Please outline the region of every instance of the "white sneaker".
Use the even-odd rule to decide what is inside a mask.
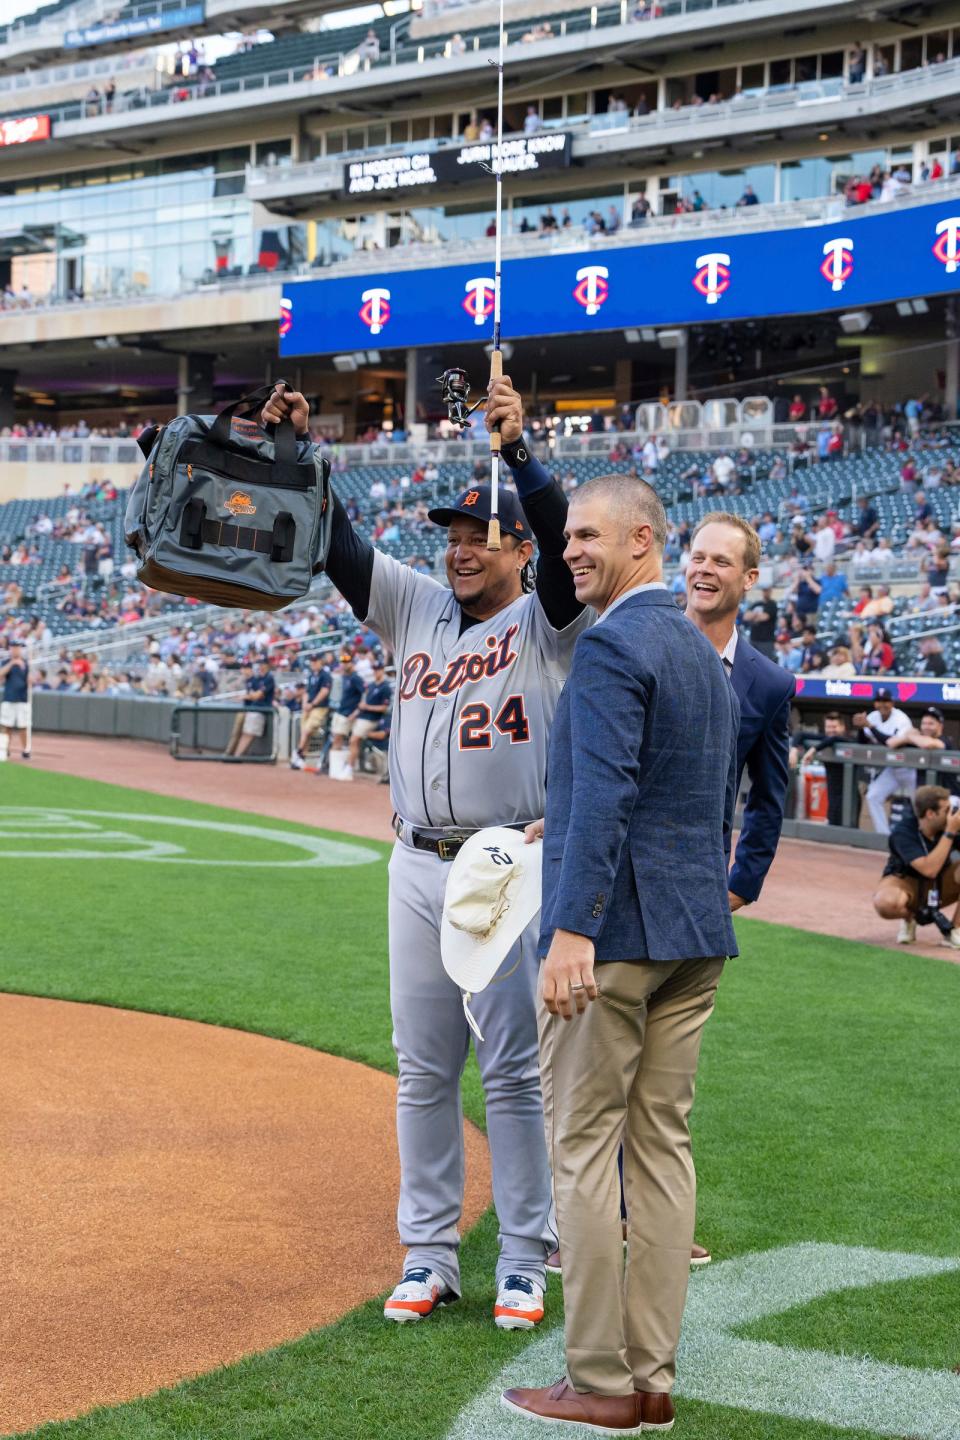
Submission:
[[[439,1275],[425,1267],[412,1269],[404,1273],[402,1279],[385,1303],[384,1318],[401,1323],[420,1320],[427,1317],[439,1306],[445,1304],[451,1293]]]
[[[941,935],[941,944],[960,951],[960,928],[954,927],[949,933]]]
[[[531,1329],[542,1320],[544,1315],[543,1290],[537,1283],[524,1276],[508,1275],[499,1285],[494,1311],[495,1324],[500,1329]]]
[[[305,762],[303,758],[298,752],[294,752],[291,756],[289,764],[291,769],[298,770],[305,768]]]
[[[897,935],[897,944],[911,944],[916,941],[916,919],[903,919],[900,923]]]

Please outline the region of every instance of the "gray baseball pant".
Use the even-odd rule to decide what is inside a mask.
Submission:
[[[471,1041],[459,988],[443,970],[440,951],[440,924],[449,863],[397,842],[390,862],[389,931],[393,1041],[399,1064],[397,1126],[401,1173],[398,1226],[401,1241],[407,1248],[406,1269],[424,1266],[433,1269],[456,1294],[460,1294],[458,1225],[461,1216],[464,1180],[464,1144],[460,1083]],[[500,968],[504,976],[516,964],[514,972],[474,997],[470,1008],[485,1039],[475,1047],[485,1096],[495,1206],[499,1223],[498,1282],[511,1273],[545,1284],[545,1258],[556,1245],[540,1086],[536,1006],[538,924],[533,922]]]

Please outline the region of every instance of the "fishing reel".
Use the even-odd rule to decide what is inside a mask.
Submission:
[[[447,409],[449,421],[464,430],[469,424],[469,417],[484,401],[484,396],[471,407],[467,403],[471,387],[468,374],[463,368],[454,367],[444,371],[436,380],[441,388],[441,398]]]

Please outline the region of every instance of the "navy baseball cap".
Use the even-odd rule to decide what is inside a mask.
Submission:
[[[461,515],[486,523],[491,519],[491,485],[473,485],[460,494],[449,507],[437,507],[428,512],[429,520],[445,528],[450,525],[455,516]],[[513,491],[501,485],[498,497],[498,515],[502,534],[512,534],[519,540],[533,541],[534,537],[518,499]]]
[[[895,697],[890,689],[885,687],[882,687],[876,691],[875,699],[879,701],[884,701],[893,702]]]

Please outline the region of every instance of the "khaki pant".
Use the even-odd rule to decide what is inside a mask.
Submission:
[[[576,1390],[627,1396],[636,1388],[659,1393],[672,1389],[694,1234],[696,1187],[688,1124],[703,1028],[711,1013],[724,959],[667,962],[607,963],[596,966],[600,997],[570,1023],[549,1014],[539,997],[540,1054],[546,1125],[563,1264],[567,1369]],[[623,1262],[617,1152],[622,1139],[624,1150],[624,1186],[629,1229],[628,1260]]]

